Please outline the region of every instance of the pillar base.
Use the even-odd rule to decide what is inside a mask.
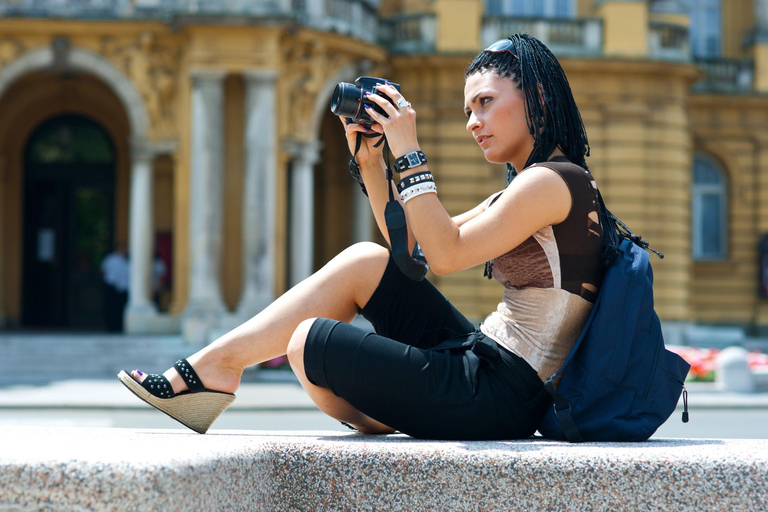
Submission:
[[[221,318],[225,315],[226,311],[219,305],[201,303],[197,304],[190,304],[181,319],[181,333],[184,340],[191,344],[204,345],[209,343],[216,338],[211,338],[214,330],[218,328]]]
[[[178,318],[167,314],[160,314],[153,305],[133,306],[128,305],[124,314],[124,332],[127,334],[174,334],[179,332],[179,325]]]
[[[238,306],[236,312],[232,315],[227,315],[230,317],[234,317],[234,321],[236,321],[238,325],[250,319],[268,307],[274,300],[274,298],[262,297],[253,297],[249,298],[243,298]]]

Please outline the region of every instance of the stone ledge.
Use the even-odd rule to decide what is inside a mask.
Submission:
[[[577,445],[539,440],[500,442],[447,442],[419,441],[400,435],[377,437],[331,432],[212,431],[204,437],[187,431],[78,428],[0,427],[0,511],[256,510],[273,511],[391,510],[768,510],[768,440],[656,440],[634,444],[589,444]]]

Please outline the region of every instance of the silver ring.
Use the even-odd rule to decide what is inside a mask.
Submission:
[[[401,98],[397,100],[396,105],[399,108],[410,107],[411,105],[411,103],[403,98]]]

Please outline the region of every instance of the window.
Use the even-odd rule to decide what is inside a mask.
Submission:
[[[695,260],[724,260],[727,256],[727,202],[725,173],[715,160],[705,155],[695,155],[693,164],[692,199],[692,255]]]
[[[690,30],[691,46],[694,57],[707,58],[720,57],[721,39],[721,0],[684,0],[690,20]]]
[[[575,18],[575,0],[486,0],[486,13],[489,15],[495,15],[529,17],[568,18]]]

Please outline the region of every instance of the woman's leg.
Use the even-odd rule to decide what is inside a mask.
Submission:
[[[287,353],[288,344],[300,323],[308,318],[323,317],[350,323],[375,291],[387,266],[389,253],[387,249],[372,243],[359,243],[343,251],[317,272],[291,289],[254,317],[187,358],[207,388],[225,392],[233,392],[238,388],[242,374],[245,368]],[[176,393],[186,390],[186,385],[176,371],[172,368],[164,373]],[[139,382],[143,381],[144,375],[134,371],[131,376]]]
[[[394,433],[394,429],[365,415],[342,398],[334,394],[330,389],[315,385],[308,380],[304,366],[304,348],[308,333],[316,318],[304,320],[295,330],[288,346],[288,357],[292,368],[302,386],[321,411],[338,420],[349,424],[365,434],[385,434]]]

